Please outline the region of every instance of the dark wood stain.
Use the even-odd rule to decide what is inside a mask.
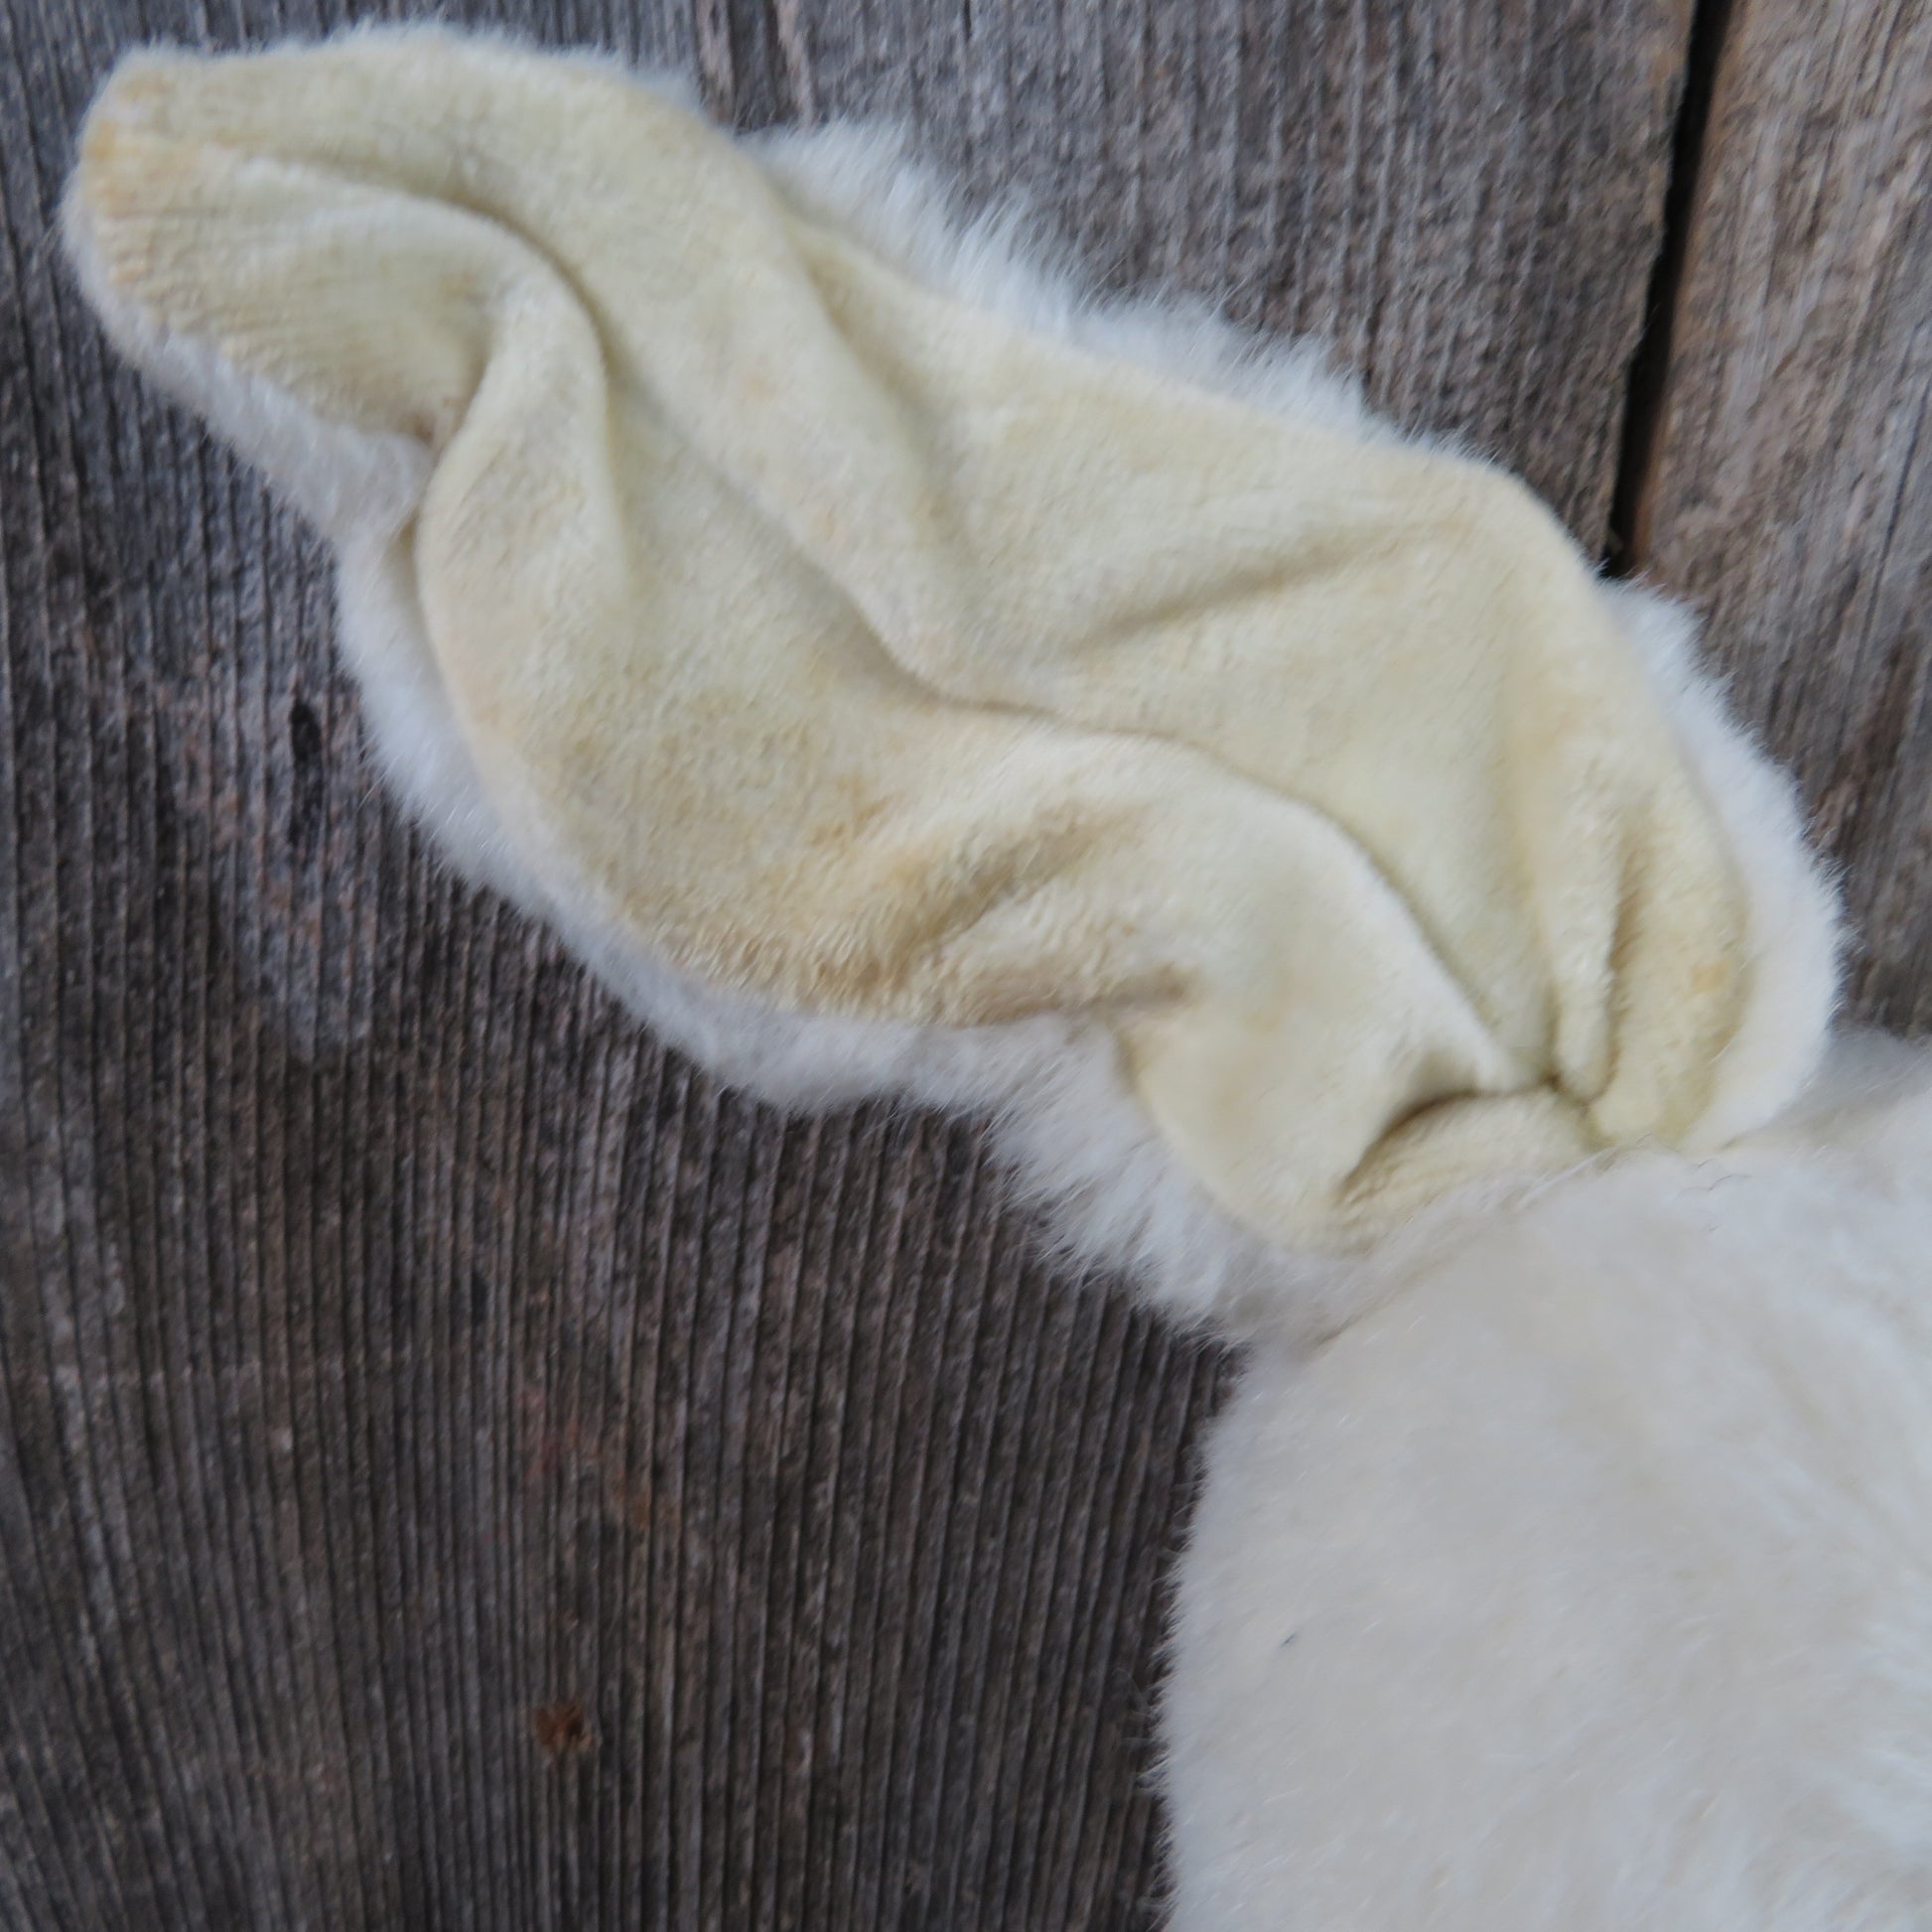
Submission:
[[[592,1735],[583,1705],[578,1700],[573,1699],[560,1703],[537,1706],[532,1715],[532,1728],[538,1745],[554,1765],[559,1764],[567,1757],[590,1747]]]

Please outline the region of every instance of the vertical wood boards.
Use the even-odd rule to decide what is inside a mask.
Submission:
[[[1932,451],[1922,443],[1932,372],[1932,12],[1914,0],[1755,0],[1733,10],[1720,39],[1713,96],[1672,319],[1662,414],[1637,495],[1636,561],[1709,613],[1710,640],[1741,710],[1800,775],[1819,841],[1844,870],[1851,908],[1865,942],[1854,962],[1857,1005],[1865,1016],[1919,1031],[1932,1016],[1932,713],[1926,698],[1932,587]]]

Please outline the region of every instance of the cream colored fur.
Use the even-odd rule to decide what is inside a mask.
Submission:
[[[474,785],[469,823],[619,953],[774,1007],[929,1033],[1043,1018],[1103,1031],[1136,1102],[1197,1188],[1264,1240],[1335,1252],[1466,1183],[1564,1165],[1644,1136],[1695,1147],[1760,1115],[1801,1081],[1822,1029],[1830,923],[1788,837],[1775,943],[1717,801],[1646,678],[1627,621],[1545,511],[1497,470],[1370,430],[1347,398],[1285,361],[1246,367],[1205,324],[1181,345],[1144,314],[1085,315],[984,236],[935,243],[930,195],[848,134],[768,143],[749,158],[672,101],[598,68],[418,31],[238,62],[131,61],[90,115],[69,225],[104,314],[158,367],[186,341],[218,390],[264,386],[321,426],[295,467],[342,441],[423,455],[413,498],[292,480],[335,518],[350,615],[421,634]],[[259,394],[213,399],[232,434],[274,469],[285,441]]]
[[[1932,1210],[1923,1079],[1842,1052],[1807,1111],[1770,1126],[1816,1064],[1836,976],[1830,896],[1805,857],[1790,789],[1725,719],[1679,612],[1646,592],[1594,582],[1496,473],[1400,436],[1305,351],[1257,345],[1174,305],[1093,305],[1064,272],[1028,261],[1010,216],[963,224],[890,135],[840,128],[746,143],[747,163],[683,118],[681,89],[437,34],[374,34],[241,68],[135,61],[93,115],[69,212],[70,253],[126,352],[187,398],[293,494],[335,540],[344,643],[361,682],[376,752],[457,862],[555,925],[646,1017],[709,1066],[786,1104],[876,1092],[989,1112],[1055,1238],[1251,1344],[1251,1359],[1210,1447],[1201,1518],[1182,1569],[1163,1767],[1173,1832],[1175,1932],[1708,1927],[1710,1932],[1924,1925],[1932,1391],[1922,1281]],[[873,629],[940,736],[892,784],[870,762],[869,735],[896,725],[835,665],[818,684],[786,682],[810,576],[772,576],[759,519],[725,513],[708,559],[703,649],[758,668],[735,685],[661,670],[679,634],[621,621],[552,621],[580,587],[532,561],[555,532],[515,497],[470,534],[495,603],[433,618],[421,556],[480,373],[531,340],[517,320],[540,310],[586,359],[650,368],[649,277],[616,302],[605,259],[628,238],[544,198],[592,191],[566,169],[549,185],[497,179],[518,114],[503,103],[548,101],[541,154],[617,152],[607,127],[639,115],[671,145],[660,198],[719,169],[739,211],[705,230],[712,334],[686,332],[684,444],[660,452],[714,506],[756,358],[707,365],[704,346],[761,304],[781,351],[800,334],[797,284],[769,227],[802,236],[847,330],[871,347],[846,415],[770,390],[758,398],[799,447],[744,460],[799,469],[749,490]],[[1457,795],[1489,858],[1433,839],[1415,793],[1373,840],[1383,938],[1334,955],[1344,970],[1271,986],[1371,1046],[1288,1079],[1269,1042],[1285,1009],[1244,1006],[1225,957],[1255,890],[1321,926],[1329,876],[1229,874],[1216,853],[1253,823],[1250,713],[1293,715],[1309,689],[1271,650],[1304,629],[1294,551],[1311,529],[1290,517],[1289,592],[1227,544],[1231,499],[1166,496],[1170,566],[1203,610],[1274,600],[1265,622],[1186,634],[1153,623],[1161,703],[1137,711],[1114,669],[1140,632],[1089,633],[1021,531],[969,549],[960,584],[896,579],[893,543],[809,527],[813,515],[957,562],[962,474],[1040,520],[1064,557],[1096,538],[1068,475],[1041,460],[972,473],[973,414],[1031,397],[1052,437],[1076,443],[1115,403],[1286,451],[1278,483],[1316,497],[1392,478],[1373,527],[1338,535],[1351,652],[1416,647],[1465,653],[1484,719],[1404,742],[1376,733],[1378,687],[1391,707],[1419,662],[1396,650],[1361,688],[1356,784],[1399,792],[1518,708],[1534,783],[1477,761]],[[816,920],[853,883],[952,916],[930,806],[973,771],[948,741],[960,713],[1047,787],[983,801],[1018,806],[1018,858],[1049,789],[1053,761],[1103,751],[1131,832],[1000,955],[1010,1013],[946,996],[913,958],[882,983]],[[1474,1033],[1449,1093],[1470,1129],[1439,1164],[1398,1153],[1364,1213],[1336,1177],[1382,1162],[1402,1129],[1386,1074],[1460,1003],[1535,1017],[1515,1042]],[[748,880],[730,846],[828,826],[826,747],[922,834],[910,870]],[[392,209],[394,287],[291,303],[318,261],[367,260],[362,197],[392,193],[399,169],[449,211],[524,198],[516,218],[568,266],[563,306],[493,241]],[[476,663],[519,649],[583,675],[594,766],[629,758],[644,775],[557,808],[578,773],[518,735],[554,696],[528,665],[479,684]],[[1152,982],[1114,984],[1107,922],[1137,866],[1175,890],[1146,909],[1170,944]],[[1473,538],[1463,621],[1442,621],[1431,588],[1469,557],[1433,552],[1419,576],[1404,546],[1447,499]],[[902,472],[936,524],[878,493],[874,422],[894,462],[920,447],[875,413],[894,394],[927,427],[922,459]],[[732,619],[733,544],[767,557],[762,638]],[[481,353],[424,260],[492,290]],[[1148,534],[1097,555],[1083,600],[1147,569]],[[494,450],[511,468],[556,432],[541,407]],[[769,959],[719,947],[714,926],[765,920]],[[1226,817],[1165,792],[1148,774],[1180,768]],[[1495,580],[1531,586],[1502,635]],[[1310,833],[1345,874],[1369,848]],[[1644,1093],[1592,1116],[1629,1065]],[[651,183],[608,170],[621,207]],[[1267,773],[1304,810],[1306,772]]]

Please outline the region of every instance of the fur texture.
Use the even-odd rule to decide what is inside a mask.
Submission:
[[[1388,1270],[1376,1309],[1312,1353],[1263,1341],[1207,1446],[1205,1487],[1181,1573],[1165,1726],[1177,1880],[1173,1932],[1891,1932],[1932,1925],[1932,1061],[1858,1041],[1803,1118],[1698,1164],[1652,1155],[1553,1185],[1520,1211],[1469,1227],[1444,1252]]]
[[[560,926],[633,1005],[726,1075],[778,1099],[824,1101],[870,1090],[993,1112],[1031,1189],[1080,1254],[1131,1270],[1168,1306],[1233,1320],[1292,1279],[1319,1324],[1347,1267],[1311,1260],[1286,1237],[1305,1218],[1315,1249],[1389,1220],[1475,1175],[1547,1171],[1601,1144],[1507,1045],[1475,1037],[1462,993],[1416,990],[1438,974],[1432,942],[1377,909],[1365,924],[1336,926],[1376,964],[1299,967],[1287,1010],[1265,990],[1185,998],[1146,1019],[1122,1018],[1103,985],[1026,997],[1062,1007],[1016,1023],[957,1028],[919,1017],[946,999],[812,1014],[773,1000],[740,974],[681,972],[608,876],[586,866],[580,842],[559,826],[548,782],[513,759],[477,767],[479,737],[453,706],[449,663],[438,664],[427,630],[411,530],[433,476],[418,437],[341,427],[341,415],[304,406],[301,380],[265,381],[251,366],[289,359],[209,345],[250,340],[248,323],[173,328],[162,315],[196,267],[194,242],[176,237],[210,230],[210,261],[224,244],[218,199],[197,220],[143,226],[156,182],[199,166],[166,141],[140,149],[118,178],[108,155],[151,135],[155,101],[198,86],[193,67],[130,68],[94,118],[96,167],[84,169],[68,212],[69,244],[90,294],[127,349],[193,401],[290,489],[341,550],[344,640],[366,692],[374,735],[389,775],[437,830],[454,858]],[[1550,719],[1588,715],[1590,742],[1549,754],[1559,788],[1511,836],[1548,841],[1547,818],[1574,814],[1574,880],[1552,875],[1533,905],[1461,904],[1454,886],[1445,899],[1505,977],[1468,996],[1491,1014],[1531,1009],[1555,995],[1523,979],[1525,946],[1548,945],[1556,986],[1575,982],[1555,1023],[1557,1052],[1626,1088],[1610,1139],[1659,1130],[1690,1147],[1720,1142],[1769,1115],[1803,1082],[1830,1007],[1834,939],[1830,900],[1805,860],[1783,781],[1757,761],[1687,666],[1680,620],[1641,593],[1584,586],[1582,604],[1566,601],[1575,565],[1483,466],[1448,456],[1413,473],[1418,514],[1472,491],[1472,529],[1509,531],[1497,578],[1551,576],[1560,622],[1601,627],[1605,648],[1641,663],[1679,741],[1627,811],[1605,798],[1566,801],[1652,731],[1615,680],[1554,697]],[[954,222],[942,192],[888,137],[846,129],[770,137],[756,147],[760,166],[799,214],[928,289],[1028,334],[1070,344],[1102,370],[1137,362],[1188,392],[1223,395],[1322,436],[1322,453],[1409,449],[1304,349],[1263,348],[1197,312],[1136,304],[1084,304],[1065,272],[1028,262],[1015,246],[1016,220]],[[1095,932],[1179,917],[1181,954],[1156,970],[1194,973],[1199,958],[1309,946],[1326,917],[1323,879],[1342,880],[1338,895],[1381,892],[1340,849],[1281,878],[1292,916],[1244,935],[1251,860],[1239,855],[1273,837],[1275,820],[1234,816],[1172,867],[1176,892],[1209,863],[1230,874],[1197,915],[1154,897],[1150,915],[1110,906],[1101,893]],[[1620,906],[1615,978],[1596,982],[1609,958],[1611,902],[1676,878],[1672,889],[1692,926],[1667,940],[1664,917]],[[350,38],[400,62],[474,63],[467,43],[424,33]],[[1173,840],[1157,805],[1125,846],[1115,875],[1156,872]],[[1726,868],[1709,853],[1701,811],[1715,815],[1741,887],[1742,932],[1724,938]],[[1048,944],[1055,918],[1096,916],[1063,894],[1023,918],[1024,945]],[[334,200],[311,209],[299,162],[287,221],[326,230],[346,218]],[[1525,721],[1507,729],[1533,747],[1556,725],[1535,723],[1530,668],[1510,698]],[[1305,1162],[1345,1176],[1364,1205],[1321,1201]],[[647,765],[667,749],[646,739],[616,745],[615,766]],[[1289,1014],[1306,1041],[1279,1073],[1271,1065]],[[1696,804],[1668,798],[1673,759],[1695,775]],[[1741,990],[1722,1021],[1692,1010],[1728,983]],[[1700,1119],[1669,1096],[1695,1076],[1706,1084]],[[189,248],[188,265],[156,267],[155,235]],[[1365,1153],[1350,1137],[1421,1110]],[[1399,808],[1391,822],[1420,829],[1441,820],[1432,808]],[[1455,1083],[1468,1078],[1498,1099],[1467,1112]],[[101,218],[119,235],[118,271],[100,259]],[[783,909],[752,909],[739,921],[782,927]],[[928,874],[951,862],[943,825]],[[1650,1044],[1639,1048],[1633,1015],[1649,1014]],[[831,960],[855,942],[832,933],[822,956]],[[1630,703],[1628,743],[1619,748],[1618,706]],[[463,84],[502,81],[486,63]],[[1574,665],[1599,647],[1579,634]],[[1414,759],[1392,755],[1377,769],[1395,771]],[[806,907],[827,896],[825,885],[800,895]],[[740,755],[726,743],[701,764]],[[1016,971],[996,956],[992,983]]]
[[[1594,613],[1633,657],[1741,882],[1748,996],[1686,1155],[1635,1145],[1551,1174],[1546,1161],[1453,1189],[1356,1255],[1325,1258],[1269,1237],[1218,1204],[1154,1126],[1116,1033],[1096,1016],[1049,1014],[976,1028],[803,1012],[671,966],[541,837],[541,802],[484,779],[397,541],[420,511],[435,466],[418,436],[349,432],[127,295],[78,197],[67,227],[75,267],[118,341],[281,482],[340,546],[342,627],[385,772],[458,865],[549,921],[631,1006],[710,1068],[784,1104],[815,1105],[882,1091],[993,1115],[1010,1161],[1069,1252],[1130,1273],[1167,1310],[1250,1340],[1242,1387],[1211,1437],[1201,1510],[1179,1580],[1163,1773],[1173,1837],[1174,1932],[1898,1932],[1932,1923],[1932,1083],[1921,1063],[1873,1041],[1849,1041],[1805,1092],[1834,993],[1836,932],[1830,895],[1804,854],[1789,784],[1751,752],[1694,666],[1689,621],[1646,591],[1596,585]],[[1180,305],[1090,303],[1064,269],[1027,257],[1013,214],[963,224],[891,135],[838,128],[752,143],[757,162],[797,212],[944,296],[1029,331],[1379,451],[1412,449],[1304,349],[1261,345]]]

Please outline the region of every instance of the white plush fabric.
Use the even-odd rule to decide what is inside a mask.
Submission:
[[[1693,667],[1686,620],[1647,592],[1597,583],[1548,517],[1496,471],[1380,426],[1307,352],[1251,345],[1199,313],[1084,302],[1067,276],[1023,259],[1008,220],[965,225],[888,136],[843,127],[732,145],[693,118],[675,86],[418,29],[241,60],[132,59],[92,109],[67,213],[71,257],[113,336],[291,492],[339,546],[342,629],[384,768],[458,863],[553,922],[623,998],[711,1067],[785,1103],[887,1091],[988,1112],[1057,1240],[1132,1273],[1166,1309],[1247,1338],[1251,1361],[1210,1446],[1201,1516],[1182,1570],[1165,1732],[1176,1932],[1657,1927],[1811,1932],[1932,1924],[1926,1884],[1932,1414],[1926,1310],[1928,1107],[1921,1075],[1860,1045],[1789,1111],[1819,1059],[1835,984],[1835,924],[1783,778],[1754,756]]]
[[[1909,1055],[1863,1070],[1871,1091],[1699,1163],[1651,1154],[1552,1185],[1521,1211],[1467,1226],[1444,1251],[1387,1270],[1378,1307],[1311,1353],[1260,1342],[1207,1447],[1205,1484],[1181,1577],[1165,1721],[1176,1878],[1173,1932],[1921,1932],[1932,1910],[1932,1061]]]

